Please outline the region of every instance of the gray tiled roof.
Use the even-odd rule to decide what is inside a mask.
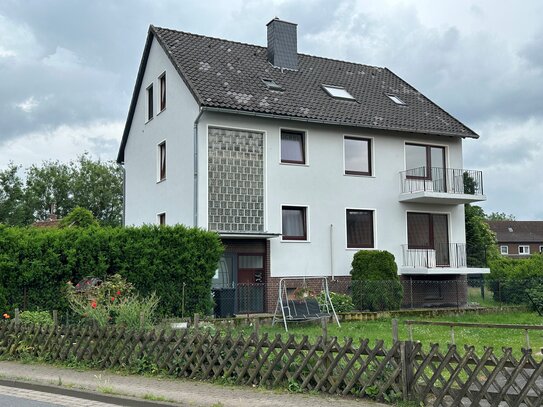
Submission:
[[[468,137],[478,137],[476,133],[458,121],[388,69],[312,56],[299,54],[298,71],[276,69],[267,62],[267,48],[197,35],[161,28],[151,28],[188,83],[200,105],[297,118],[363,127]],[[322,89],[322,84],[344,86],[357,101],[333,99]],[[260,79],[271,78],[285,89],[281,91],[270,91]],[[397,94],[407,106],[396,105],[385,93]]]
[[[496,238],[499,243],[543,243],[543,221],[487,221],[488,224],[491,230],[496,233]]]

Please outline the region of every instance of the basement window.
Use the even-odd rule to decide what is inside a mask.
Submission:
[[[341,99],[354,100],[354,97],[343,87],[329,85],[325,85],[323,84],[322,86],[329,95],[335,98]]]
[[[261,78],[262,82],[266,85],[268,89],[278,91],[283,91],[284,89],[272,79],[266,78]]]
[[[406,103],[398,96],[394,94],[386,94],[386,96],[390,98],[393,102],[399,105],[406,105]]]

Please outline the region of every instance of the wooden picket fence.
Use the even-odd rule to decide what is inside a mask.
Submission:
[[[83,362],[98,368],[128,368],[140,366],[180,377],[225,380],[235,384],[274,387],[280,386],[299,391],[310,390],[341,395],[368,396],[378,400],[392,401],[397,399],[414,400],[433,406],[543,406],[543,363],[535,360],[528,349],[518,361],[513,357],[511,349],[506,349],[498,356],[490,347],[479,357],[472,347],[460,349],[453,345],[442,351],[438,345],[433,345],[426,352],[420,343],[396,341],[388,350],[380,340],[372,346],[367,339],[355,344],[351,338],[340,344],[336,338],[319,337],[314,343],[306,337],[297,340],[293,335],[287,337],[252,334],[247,337],[235,336],[227,332],[208,333],[204,331],[131,331],[116,327],[99,328],[72,326],[48,326],[26,325],[11,322],[0,324],[0,356],[17,358],[26,355],[53,361]]]

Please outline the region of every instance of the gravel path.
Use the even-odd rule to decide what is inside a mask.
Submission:
[[[224,386],[198,381],[175,379],[153,378],[133,375],[127,376],[120,375],[107,371],[95,371],[91,370],[81,371],[44,365],[2,361],[0,365],[0,377],[6,379],[15,379],[44,384],[49,384],[95,391],[105,391],[123,395],[144,398],[154,397],[188,406],[201,407],[277,407],[377,407],[386,405],[364,400],[323,395],[286,393],[242,386]]]

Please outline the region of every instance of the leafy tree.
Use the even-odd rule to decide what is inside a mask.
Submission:
[[[10,162],[7,169],[0,171],[0,223],[18,226],[26,225],[32,221],[32,214],[25,203],[25,196],[24,185],[22,180],[18,173],[20,167]]]
[[[486,267],[489,259],[497,257],[498,255],[495,236],[485,221],[485,213],[481,207],[475,205],[465,204],[465,221],[466,241],[467,263],[469,267]]]
[[[85,154],[68,163],[62,163],[58,161],[47,161],[39,165],[33,165],[26,170],[26,184],[18,174],[19,167],[11,163],[6,170],[0,172],[0,222],[13,226],[22,226],[31,224],[34,220],[44,220],[48,218],[53,207],[56,215],[62,218],[68,215],[74,208],[79,207],[89,210],[100,224],[110,226],[119,226],[122,220],[123,187],[123,178],[122,169],[112,162],[95,161]]]
[[[515,221],[516,217],[515,216],[511,214],[507,214],[503,212],[493,212],[485,216],[486,220],[496,221]]]
[[[61,219],[60,224],[60,228],[71,227],[83,227],[98,226],[98,223],[94,217],[91,211],[80,207],[76,207],[65,217]]]

